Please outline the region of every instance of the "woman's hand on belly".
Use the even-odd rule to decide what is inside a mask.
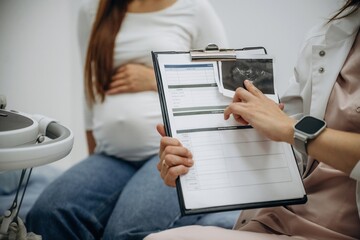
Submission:
[[[111,95],[123,93],[130,93],[146,91],[157,91],[157,88],[155,76],[153,68],[151,68],[141,64],[126,64],[119,67],[116,71],[112,77],[112,80],[110,84],[109,89],[106,93],[107,95]]]

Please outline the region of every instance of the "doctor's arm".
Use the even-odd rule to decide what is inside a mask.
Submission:
[[[315,139],[310,141],[307,148],[308,154],[314,158],[327,164],[350,175],[350,174],[360,159],[360,134],[335,130],[333,129],[327,128]],[[359,173],[355,175],[360,175]]]
[[[246,91],[243,87],[237,89],[232,103],[225,109],[224,116],[227,120],[232,114],[238,122],[251,125],[263,134],[272,140],[286,142],[290,144],[294,144],[294,127],[296,120],[290,117],[280,110],[277,104],[268,98],[249,81],[245,81]],[[350,175],[350,174],[360,159],[360,134],[335,130],[327,128],[317,137],[309,142],[307,150],[309,155],[318,160]]]

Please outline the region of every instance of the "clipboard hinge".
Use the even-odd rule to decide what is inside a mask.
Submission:
[[[198,49],[190,50],[190,54],[192,61],[220,61],[218,60],[225,61],[235,61],[236,59],[236,50],[234,49],[221,49],[215,44],[208,44],[206,48],[204,50],[202,49]]]

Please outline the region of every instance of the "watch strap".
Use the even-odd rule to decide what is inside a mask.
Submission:
[[[300,152],[304,154],[307,154],[307,144],[308,140],[307,136],[306,136],[295,130],[294,135],[294,147]]]

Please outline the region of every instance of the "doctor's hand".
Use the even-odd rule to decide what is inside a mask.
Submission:
[[[126,64],[119,67],[113,75],[110,83],[109,88],[105,94],[112,95],[122,93],[130,93],[146,91],[157,91],[157,88],[155,76],[153,68],[151,68],[141,64]]]
[[[293,136],[294,132],[293,127],[296,121],[285,114],[282,110],[284,108],[283,104],[277,104],[266,96],[248,80],[244,81],[246,89],[238,87],[233,98],[233,102],[225,109],[224,114],[225,120],[229,119],[231,114],[234,116],[235,120],[242,124],[249,124],[271,140],[287,142],[291,144],[293,143]]]
[[[167,137],[165,134],[165,130],[163,124],[157,125],[157,130],[162,137],[160,143],[159,158],[161,159],[157,165],[157,169],[159,170],[161,177],[166,185],[173,187],[177,186],[176,185],[176,180],[179,176],[188,173],[189,169],[194,163],[192,159],[192,154],[187,148],[183,147],[179,140],[171,137]]]

